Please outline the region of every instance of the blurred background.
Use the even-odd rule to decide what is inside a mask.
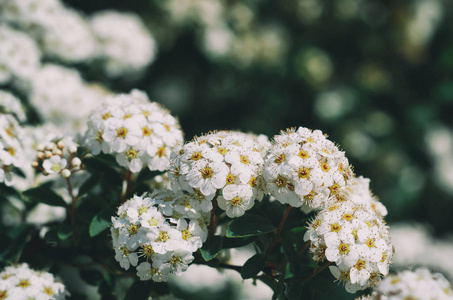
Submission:
[[[133,87],[146,91],[150,98],[165,105],[180,121],[186,140],[212,130],[230,129],[272,136],[287,128],[300,126],[322,130],[345,151],[357,175],[370,178],[372,190],[388,208],[387,222],[395,231],[395,267],[422,264],[443,272],[453,281],[453,230],[451,219],[453,212],[453,2],[445,0],[331,0],[242,0],[139,0],[131,1],[109,0],[67,0],[63,3],[88,17],[105,10],[136,14],[152,35],[153,61],[138,72],[103,72],[77,60],[63,61],[68,66],[77,68],[85,82],[97,82],[107,90],[128,93]],[[351,299],[341,287],[337,287],[338,298]],[[231,286],[225,285],[223,290],[231,292]],[[224,299],[235,299],[234,293]],[[83,41],[76,46],[83,48]]]

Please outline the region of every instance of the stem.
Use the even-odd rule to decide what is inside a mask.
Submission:
[[[129,170],[128,170],[125,176],[125,186],[123,186],[123,191],[121,197],[121,203],[124,203],[127,199],[131,191],[131,184],[132,172]]]
[[[74,225],[75,221],[75,204],[77,200],[74,195],[73,193],[73,189],[70,181],[69,178],[65,178],[67,184],[68,190],[72,200],[71,207],[69,211],[70,218],[71,220],[71,224]]]
[[[266,259],[267,258],[272,250],[280,240],[280,235],[290,211],[292,208],[292,206],[288,205],[284,212],[280,223],[278,228],[275,232],[274,237],[271,243],[266,250],[265,255]]]
[[[328,261],[325,263],[320,267],[314,270],[312,274],[309,276],[303,279],[302,278],[302,283],[304,283],[309,280],[316,276],[319,273],[325,269],[330,265],[333,263],[329,261]]]
[[[210,220],[208,232],[208,238],[212,236],[214,234],[214,230],[216,225],[215,211],[217,206],[217,198],[219,194],[219,189],[218,191],[217,189],[216,194],[213,200],[213,207],[211,211],[210,218]]]
[[[225,269],[229,269],[234,270],[240,273],[242,268],[241,266],[231,265],[230,265],[226,263],[221,263],[220,262],[219,267]]]
[[[310,240],[306,242],[302,248],[298,250],[299,255],[300,254],[304,252],[309,246],[310,246],[311,242]]]

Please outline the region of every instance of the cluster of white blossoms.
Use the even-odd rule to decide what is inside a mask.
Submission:
[[[12,114],[19,122],[25,122],[27,119],[23,106],[19,99],[17,98],[12,94],[6,91],[2,90],[0,90],[0,113],[8,114]]]
[[[116,77],[137,75],[154,60],[156,49],[154,40],[151,34],[137,15],[130,13],[119,13],[110,11],[100,12],[88,18],[81,13],[64,5],[60,0],[29,0],[25,1],[5,0],[0,5],[0,20],[8,23],[26,32],[34,39],[39,46],[44,56],[67,64],[99,62],[109,77]],[[18,53],[25,52],[31,52],[35,47],[22,47]],[[32,59],[37,55],[26,57],[26,59]]]
[[[150,101],[145,93],[134,89],[130,94],[123,94],[106,97],[103,103],[92,113],[88,122],[88,128],[85,135],[85,142],[91,153],[95,155],[101,152],[108,154],[114,154],[118,163],[136,174],[146,165],[151,170],[165,171],[170,166],[170,154],[174,147],[183,143],[183,135],[178,120],[159,104]]]
[[[50,300],[56,300],[65,299],[69,294],[64,285],[56,280],[53,274],[42,271],[37,271],[30,269],[28,265],[24,263],[19,265],[6,267],[0,274],[0,299],[4,299],[25,300],[29,299]]]
[[[387,276],[393,255],[393,250],[388,229],[383,218],[386,213],[385,207],[371,196],[368,186],[368,181],[361,178],[355,180],[351,187],[343,187],[342,196],[334,195],[329,199],[328,204],[310,223],[304,237],[304,241],[310,241],[310,250],[313,254],[313,259],[321,262],[326,260],[336,264],[329,267],[331,272],[338,280],[343,282],[347,291],[351,293],[367,288],[377,283],[383,276]]]
[[[64,127],[63,130],[70,134],[86,130],[86,126],[85,121],[96,106],[100,104],[102,99],[107,92],[100,88],[96,88],[85,83],[78,72],[75,70],[52,64],[45,64],[39,70],[31,81],[30,103],[36,110],[43,120]]]
[[[269,193],[283,204],[288,204],[295,207],[307,206],[314,209],[324,207],[330,196],[334,195],[343,187],[347,185],[353,174],[344,152],[339,150],[337,146],[318,130],[313,131],[302,127],[296,129],[290,129],[274,137],[272,145],[265,160],[264,177]]]
[[[133,74],[137,75],[147,67],[154,59],[156,52],[156,46],[151,34],[137,15],[129,13],[120,13],[113,11],[101,11],[92,16],[90,21],[92,29],[99,40],[100,58],[105,61],[103,65],[105,72],[108,76],[113,78]]]
[[[2,45],[0,48],[0,84],[5,84],[11,81],[18,81],[19,84],[26,82],[34,76],[40,65],[41,54],[37,46],[33,40],[24,33],[11,28],[1,23],[0,28],[0,44]]]
[[[217,199],[219,207],[226,211],[227,217],[238,217],[242,215],[254,205],[255,199],[262,200],[264,193],[264,189],[262,176],[264,163],[263,156],[269,147],[268,137],[237,132],[219,131],[199,137],[195,137],[193,141],[187,143],[172,153],[172,162],[169,173],[172,189],[176,191],[181,190],[188,192],[199,201],[199,208],[204,212],[210,212],[213,208],[212,201],[216,195],[222,194]]]
[[[427,268],[419,268],[413,271],[407,270],[397,274],[388,276],[375,288],[372,294],[361,298],[361,300],[396,300],[419,299],[426,299],[449,300],[453,300],[453,292],[451,284],[448,281],[441,273],[431,273]]]
[[[117,217],[112,217],[111,233],[113,238],[113,247],[115,251],[115,259],[120,263],[121,267],[127,270],[132,266],[136,266],[137,274],[141,280],[167,281],[170,275],[180,276],[187,268],[194,258],[192,253],[198,250],[207,239],[208,231],[206,221],[208,216],[187,206],[187,196],[181,193],[175,193],[169,190],[159,190],[151,194],[145,194],[141,196],[135,196],[124,203],[118,208]]]
[[[23,147],[20,140],[23,138],[23,130],[13,116],[8,114],[0,114],[0,182],[3,182],[9,186],[13,184],[12,168],[22,168],[24,159],[25,159],[24,154]]]
[[[37,156],[36,160],[32,162],[32,166],[37,169],[42,171],[44,175],[59,174],[63,177],[66,178],[70,177],[73,173],[81,171],[82,162],[81,158],[77,157],[77,151],[78,145],[73,141],[71,137],[65,137],[61,138],[57,138],[47,143],[37,145]]]

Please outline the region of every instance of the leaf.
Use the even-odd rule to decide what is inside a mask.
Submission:
[[[294,227],[296,228],[292,228],[291,231],[293,233],[300,233],[305,231],[308,229],[305,227]]]
[[[251,278],[257,275],[265,266],[265,256],[262,254],[255,254],[255,255],[248,259],[245,263],[240,272],[243,279],[246,279]]]
[[[99,214],[95,215],[91,221],[89,228],[89,234],[92,238],[93,237],[99,234],[111,226],[111,220],[112,212],[109,210],[104,210],[99,213]]]
[[[64,223],[60,225],[57,235],[60,240],[65,240],[73,234],[75,228],[69,224],[65,223]]]
[[[257,278],[270,287],[274,292],[273,298],[271,299],[285,299],[285,294],[284,296],[285,289],[285,285],[284,287],[283,281],[278,281],[268,276],[264,275],[262,276],[258,276]]]
[[[229,226],[226,233],[226,236],[231,238],[238,237],[243,237],[260,235],[268,233],[277,229],[273,226],[268,219],[259,215],[248,214],[234,220]]]
[[[208,261],[216,257],[222,248],[222,237],[218,236],[212,236],[205,242],[200,250],[202,256],[205,261]]]
[[[82,279],[86,282],[91,285],[96,286],[100,285],[104,280],[104,276],[103,275],[99,270],[93,269],[86,269],[84,270],[80,270],[80,275]]]
[[[152,281],[141,281],[137,279],[128,290],[128,291],[124,300],[148,300],[151,290],[153,283]]]
[[[290,265],[291,270],[296,276],[299,272],[299,263],[298,254],[295,248],[293,243],[289,240],[285,238],[284,240],[283,238],[282,244],[283,252],[287,259]]]
[[[223,240],[223,244],[222,248],[225,249],[232,248],[236,248],[245,246],[251,243],[256,239],[252,237],[246,237],[244,238],[228,238]]]
[[[304,292],[304,285],[299,282],[294,282],[289,286],[288,293],[288,299],[300,300],[305,298],[304,297],[308,294],[307,293],[305,290]]]
[[[57,206],[66,207],[67,205],[63,198],[57,194],[51,189],[48,187],[41,186],[41,187],[34,188],[24,191],[24,193],[23,194],[35,201],[38,202],[46,204],[52,206]]]
[[[79,197],[87,193],[93,189],[99,182],[100,180],[100,176],[96,176],[92,175],[83,183],[79,189],[78,195]]]

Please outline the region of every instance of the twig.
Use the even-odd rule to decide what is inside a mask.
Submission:
[[[214,198],[212,201],[213,203],[213,207],[211,211],[210,218],[210,222],[208,232],[208,238],[212,236],[214,233],[215,228],[216,224],[215,212],[217,205],[217,198],[219,194],[219,190],[217,190]]]
[[[125,176],[125,186],[123,186],[123,191],[121,197],[121,203],[124,203],[127,199],[131,191],[131,184],[132,172],[129,170],[128,170]]]
[[[304,283],[309,280],[316,276],[316,275],[322,271],[330,265],[333,263],[329,261],[328,261],[325,263],[320,267],[314,270],[312,274],[309,276],[303,279],[302,278],[302,283]]]
[[[284,212],[278,228],[275,232],[274,235],[272,242],[271,242],[266,250],[265,255],[266,259],[268,257],[272,250],[281,239],[280,240],[280,235],[283,228],[286,220],[292,207],[293,206],[288,205]]]
[[[70,211],[69,212],[72,226],[73,225],[75,224],[75,205],[77,200],[73,193],[73,189],[70,181],[69,178],[65,178],[67,185],[69,194],[70,194],[72,200],[71,205]]]

